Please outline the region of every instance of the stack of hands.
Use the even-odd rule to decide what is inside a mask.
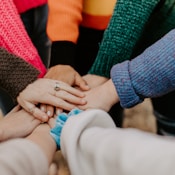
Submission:
[[[109,79],[102,77],[98,76],[89,74],[83,77],[80,76],[72,67],[65,65],[59,65],[51,68],[48,72],[44,78],[40,79],[29,85],[20,94],[17,99],[22,108],[31,113],[38,119],[44,122],[48,121],[49,117],[53,117],[55,114],[57,115],[64,110],[69,111],[75,108],[78,108],[84,110],[92,108],[98,108],[107,111],[117,102],[118,102],[115,88],[111,80],[107,81]]]
[[[5,129],[6,127],[2,124],[0,135],[1,141],[16,137],[24,137],[31,133],[39,124],[44,123],[49,123],[50,128],[57,127],[57,129],[51,130],[52,136],[54,132],[54,138],[59,148],[59,142],[60,132],[56,135],[59,127],[62,128],[64,124],[68,117],[67,117],[66,113],[74,109],[78,109],[83,110],[95,108],[101,109],[107,111],[118,101],[115,88],[111,80],[103,77],[92,75],[88,75],[81,77],[72,67],[64,65],[60,65],[50,68],[44,78],[39,79],[34,82],[26,87],[19,95],[17,99],[19,105],[12,110],[5,118],[5,120],[9,120],[8,125],[13,125],[13,127],[8,127],[10,131],[6,132]],[[69,114],[68,116],[72,115],[75,111]],[[13,120],[12,117],[14,118],[14,122],[9,122]],[[16,126],[20,125],[20,127],[14,127],[14,125]],[[21,127],[21,123],[24,125]],[[58,115],[58,119],[56,119]],[[63,113],[60,115],[58,114]]]

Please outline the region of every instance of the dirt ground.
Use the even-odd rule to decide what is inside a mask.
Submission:
[[[137,128],[148,132],[152,132],[154,133],[156,132],[156,128],[155,119],[153,114],[153,110],[152,105],[150,99],[146,99],[144,102],[132,108],[124,110],[124,119],[123,126],[124,128],[128,127]],[[50,167],[50,174],[48,175],[55,174],[57,167],[59,167],[59,175],[68,175],[70,174],[67,166],[65,161],[62,156],[60,151],[57,151],[57,152],[55,155],[53,162]],[[0,118],[2,118],[2,114],[0,110]]]

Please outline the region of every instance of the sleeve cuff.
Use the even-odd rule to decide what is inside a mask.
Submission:
[[[132,107],[137,104],[142,102],[145,99],[140,98],[135,91],[132,85],[132,82],[129,73],[129,61],[125,61],[124,63],[118,64],[111,69],[111,77],[114,84],[119,97],[121,106],[124,108],[128,108]]]

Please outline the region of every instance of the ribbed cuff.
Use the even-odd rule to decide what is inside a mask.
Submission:
[[[132,107],[137,104],[142,102],[145,99],[143,99],[136,93],[134,88],[133,87],[132,82],[130,78],[129,71],[129,61],[126,61],[120,64],[115,65],[111,70],[111,77],[114,84],[116,88],[116,90],[120,99],[120,103],[123,108],[128,108]]]

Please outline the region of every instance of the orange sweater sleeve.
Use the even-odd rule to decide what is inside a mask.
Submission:
[[[48,0],[49,10],[48,21],[47,28],[47,32],[49,37],[51,41],[70,41],[76,44],[79,33],[78,31],[79,25],[80,24],[82,20],[82,16],[83,0],[58,0],[60,1],[54,0]]]

